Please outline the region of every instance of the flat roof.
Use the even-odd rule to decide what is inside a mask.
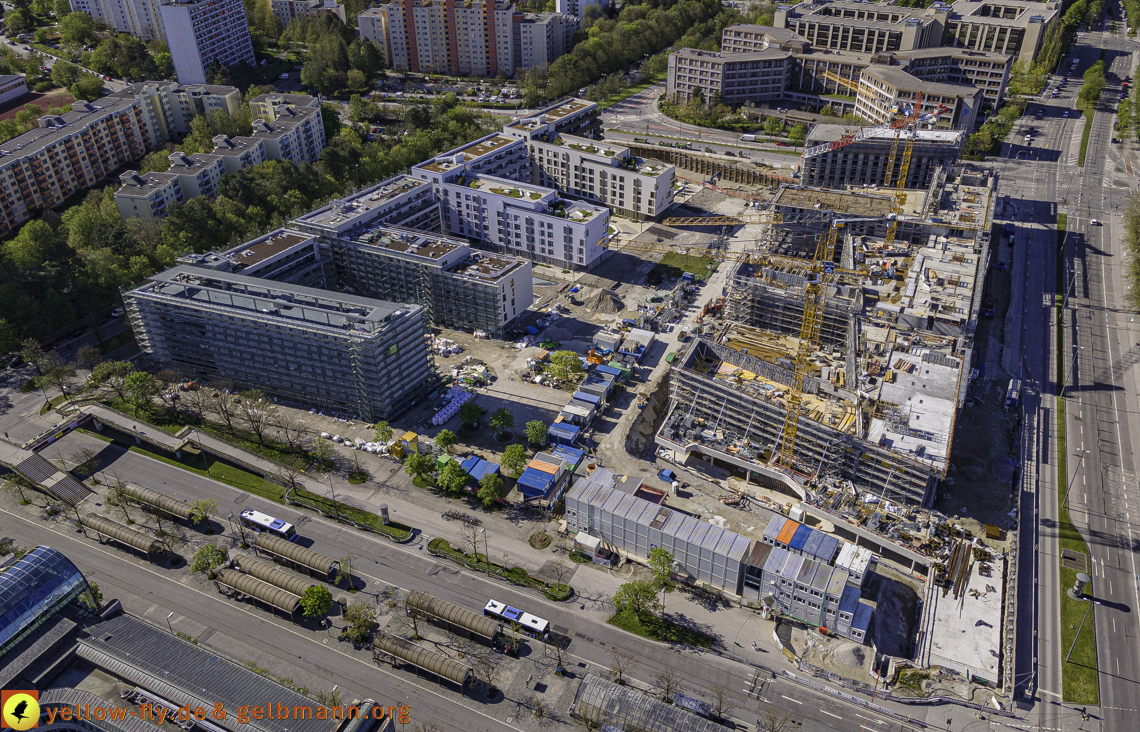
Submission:
[[[556,122],[561,120],[566,117],[590,108],[592,106],[597,107],[595,102],[574,98],[557,106],[547,109],[542,112],[546,117],[549,122]]]
[[[1004,559],[997,557],[988,564],[993,568],[992,577],[983,577],[980,573],[982,562],[971,562],[969,574],[964,587],[960,588],[957,599],[952,591],[943,596],[941,589],[925,594],[930,607],[923,614],[932,619],[927,623],[928,639],[922,645],[926,653],[919,655],[922,665],[947,665],[960,671],[966,669],[988,680],[996,682],[1002,645],[1001,632],[1005,563]]]
[[[899,67],[880,65],[870,65],[861,71],[865,75],[869,75],[898,88],[907,91],[920,91],[926,94],[936,94],[945,96],[972,97],[982,90],[974,85],[927,81],[920,79]]]
[[[161,172],[153,171],[144,175],[131,171],[127,171],[134,174],[129,178],[130,182],[123,182],[123,178],[128,175],[120,176],[121,186],[115,193],[116,196],[133,197],[146,197],[157,190],[165,188],[178,178],[178,173]]]
[[[311,699],[204,648],[190,643],[128,615],[121,615],[91,627],[91,637],[80,640],[78,655],[85,660],[176,705],[214,709],[216,704],[235,710],[256,700],[313,708],[320,705]],[[331,732],[341,724],[341,720],[308,718],[293,718],[286,720],[250,719],[243,723],[238,721],[238,715],[231,713],[222,718],[210,717],[210,723],[234,732]]]
[[[430,189],[431,183],[404,173],[385,180],[346,198],[334,201],[328,205],[307,213],[300,217],[295,221],[320,225],[332,226],[354,221],[365,217],[374,210],[426,186]]]
[[[963,130],[921,129],[916,131],[906,130],[898,131],[887,129],[874,129],[865,134],[863,141],[870,140],[893,141],[897,131],[902,141],[913,139],[916,144],[922,143],[937,144],[959,144],[967,132]],[[859,126],[836,124],[816,124],[807,137],[809,144],[835,141],[845,135],[853,133],[858,130]]]
[[[133,97],[112,95],[90,102],[73,102],[73,111],[57,116],[46,115],[40,118],[40,122],[46,124],[50,121],[57,121],[61,124],[38,127],[4,142],[0,144],[0,166],[12,161],[35,153],[60,140],[67,138],[108,115],[125,110],[140,103]]]
[[[351,325],[358,331],[373,333],[384,329],[390,317],[421,310],[420,306],[395,303],[284,283],[183,265],[179,265],[149,278],[147,283],[133,290],[132,294],[148,294],[168,297],[191,303],[254,314],[258,317],[346,331]]]
[[[718,52],[687,48],[683,48],[676,52],[677,57],[699,59],[708,59],[726,62],[744,62],[789,57],[792,52],[776,49],[766,49],[758,51],[744,52]]]
[[[476,162],[484,156],[499,152],[513,144],[524,146],[523,140],[501,133],[494,133],[489,136],[443,154],[436,156],[433,160],[418,164],[416,168],[442,173],[453,169],[463,164]],[[458,163],[454,160],[461,157]]]
[[[240,245],[222,253],[238,265],[247,267],[255,265],[304,242],[311,242],[315,237],[311,235],[285,229],[279,229],[263,236]]]
[[[527,261],[509,256],[481,252],[473,252],[450,270],[453,274],[474,277],[482,280],[497,281],[524,267]]]
[[[410,229],[378,226],[356,236],[358,242],[433,261],[437,261],[458,249],[467,248],[466,243],[446,238],[440,235]]]

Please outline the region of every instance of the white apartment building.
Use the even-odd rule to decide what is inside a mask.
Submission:
[[[596,5],[602,10],[611,3],[606,0],[556,0],[556,12],[560,14],[564,14],[578,17],[582,17],[589,6]]]
[[[344,6],[339,4],[336,0],[271,0],[271,9],[284,28],[295,19],[312,15],[336,15],[343,22],[348,23]]]
[[[506,125],[503,133],[526,140],[531,166],[530,180],[540,185],[554,187],[570,195],[600,203],[624,216],[642,219],[657,219],[672,207],[674,200],[676,170],[674,165],[633,156],[626,146],[595,142],[586,138],[557,133],[554,121],[547,121],[545,114]]]
[[[573,16],[565,16],[552,12],[541,13],[514,13],[512,17],[512,47],[514,68],[525,69],[551,63],[569,50],[572,39],[579,26],[578,18]]]
[[[429,182],[405,174],[390,178],[363,190],[348,198],[334,201],[328,205],[305,214],[292,222],[293,226],[317,235],[345,238],[353,232],[381,226],[396,226],[423,231],[441,232],[440,207],[433,194],[433,187]]]
[[[205,84],[207,70],[215,61],[225,66],[244,62],[252,65],[256,63],[242,0],[179,0],[159,6],[162,24],[167,34],[167,40],[179,82],[185,84]]]
[[[320,113],[320,100],[316,97],[298,94],[268,94],[256,97],[249,102],[252,115],[260,124],[255,124],[253,136],[265,139],[268,159],[289,159],[299,164],[306,162],[316,162],[326,144],[325,132]],[[284,145],[295,151],[287,155]]]
[[[589,203],[563,200],[554,189],[522,183],[530,178],[530,167],[525,140],[496,132],[473,143],[413,167],[411,175],[432,183],[441,211],[444,232],[476,241],[484,248],[572,270],[588,270],[604,259],[609,236],[609,209]]]
[[[188,156],[180,151],[169,156],[171,167],[168,172],[153,172],[144,176],[134,171],[128,171],[119,177],[123,186],[115,193],[115,202],[122,218],[139,218],[152,220],[164,217],[171,202],[182,202],[200,196],[213,197],[225,169],[223,160],[220,156],[205,154],[196,154]]]
[[[262,139],[251,137],[237,137],[231,138],[225,135],[219,135],[212,138],[215,148],[212,154],[221,157],[226,173],[234,173],[241,169],[262,163],[267,160],[265,145]]]
[[[235,87],[199,84],[183,85],[170,81],[146,81],[133,84],[118,92],[116,96],[129,96],[139,100],[150,125],[155,128],[161,141],[169,141],[190,131],[190,121],[197,115],[209,115],[218,109],[232,115],[237,111],[242,103],[242,93]]]
[[[101,22],[117,32],[134,36],[146,41],[166,38],[159,8],[162,0],[70,0],[70,5],[73,12],[87,12],[93,19]]]

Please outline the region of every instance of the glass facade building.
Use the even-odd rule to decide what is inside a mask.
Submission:
[[[0,658],[28,635],[67,605],[89,589],[88,582],[80,571],[65,555],[47,546],[38,546],[0,574]]]

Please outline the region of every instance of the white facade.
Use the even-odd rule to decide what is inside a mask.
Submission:
[[[142,40],[165,39],[165,33],[159,9],[160,0],[71,0],[71,7],[74,12],[86,12],[94,19],[103,23],[118,32],[138,37]]]
[[[343,5],[338,4],[336,0],[271,0],[271,8],[284,27],[294,20],[311,15],[319,15],[332,14],[340,18],[342,22],[347,23],[346,13]]]
[[[256,63],[242,0],[189,0],[160,5],[160,12],[163,25],[167,33],[167,40],[179,82],[184,84],[205,83],[207,70],[215,60],[224,66],[245,62],[252,65]]]
[[[571,195],[600,203],[626,216],[637,218],[658,218],[673,206],[676,170],[674,165],[633,156],[627,147],[593,141],[585,138],[557,133],[553,122],[547,122],[544,115],[505,126],[503,133],[526,140],[531,164],[531,180],[541,185],[554,187]]]
[[[583,16],[587,8],[593,5],[598,6],[599,10],[603,10],[610,4],[605,0],[556,0],[556,13],[565,14],[579,17]]]
[[[119,177],[123,186],[115,193],[115,202],[122,218],[140,218],[150,220],[161,218],[167,214],[169,204],[200,196],[214,197],[222,175],[225,171],[223,160],[219,156],[204,154],[188,156],[181,152],[170,155],[171,168],[165,173],[153,172],[143,176],[131,170]]]
[[[521,183],[530,179],[530,163],[525,142],[519,138],[497,133],[412,168],[412,176],[431,183],[440,203],[444,232],[481,242],[488,249],[569,269],[590,269],[604,257],[609,236],[609,209],[591,204],[562,200],[554,189]]]
[[[237,112],[242,102],[242,94],[236,87],[209,85],[184,85],[168,81],[147,81],[134,84],[117,93],[121,96],[130,96],[140,101],[149,125],[155,130],[160,140],[173,140],[178,136],[189,132],[191,119],[199,115],[209,115],[218,110],[231,115]]]

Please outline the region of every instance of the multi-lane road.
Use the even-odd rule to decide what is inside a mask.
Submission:
[[[1129,291],[1129,264],[1121,213],[1138,179],[1123,147],[1113,143],[1115,112],[1124,77],[1136,75],[1135,44],[1121,30],[1119,34],[1089,32],[1072,51],[1078,66],[1059,97],[1050,97],[1060,78],[1053,78],[1011,135],[994,167],[1000,176],[1000,191],[1012,201],[1006,217],[1019,225],[1015,247],[1024,264],[1019,299],[1012,303],[1005,344],[1019,343],[1018,351],[1005,354],[1004,365],[1038,391],[1026,400],[1035,410],[1027,416],[1036,476],[1022,502],[1023,557],[1020,590],[1019,654],[1016,667],[1019,688],[1035,682],[1037,727],[1044,730],[1077,729],[1134,730],[1140,710],[1140,622],[1134,535],[1140,536],[1130,513],[1140,511],[1134,456],[1140,425],[1137,420],[1136,323]],[[1058,489],[1070,485],[1069,514],[1088,542],[1092,594],[1101,604],[1093,606],[1098,654],[1100,703],[1088,721],[1081,719],[1085,707],[1063,703],[1062,675],[1068,648],[1062,647],[1059,608],[1059,550],[1057,545]],[[1093,117],[1084,167],[1078,166],[1082,125],[1074,106],[1082,72],[1102,57],[1107,66],[1107,85]],[[1066,400],[1067,475],[1058,474],[1057,402]],[[1067,214],[1062,286],[1057,288],[1055,219],[1058,213]],[[1054,309],[1059,299],[1064,301],[1064,354],[1057,358]],[[1044,110],[1043,120],[1033,118],[1038,107]]]

